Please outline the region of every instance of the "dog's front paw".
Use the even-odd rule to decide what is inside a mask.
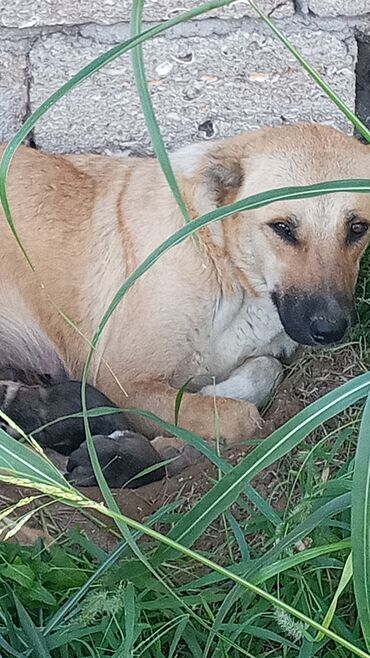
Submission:
[[[160,479],[166,474],[163,466],[154,467],[161,462],[161,457],[145,436],[128,431],[118,431],[109,436],[97,435],[92,438],[96,449],[99,461],[108,484],[112,488],[119,488],[126,484],[130,488],[135,488]],[[86,441],[70,455],[67,465],[68,479],[77,486],[93,486],[97,484],[91,464]],[[138,477],[141,472],[150,468],[150,472]]]
[[[247,401],[224,398],[216,398],[216,403],[219,415],[220,423],[219,429],[223,444],[225,447],[240,443],[250,439],[259,437],[264,424],[261,416],[257,408],[254,404]]]

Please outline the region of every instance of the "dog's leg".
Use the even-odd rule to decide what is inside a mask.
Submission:
[[[244,364],[231,373],[227,380],[214,385],[203,387],[200,392],[204,396],[215,396],[215,403],[218,410],[221,400],[230,398],[230,401],[243,400],[251,402],[258,407],[262,407],[268,400],[277,384],[281,378],[283,369],[281,363],[273,357],[265,356],[247,360]],[[178,474],[186,467],[200,458],[200,453],[189,444],[185,444],[180,440],[175,438],[157,437],[152,443],[156,450],[161,454],[164,459],[174,459],[167,467],[167,471],[170,476]],[[251,433],[247,431],[243,438],[250,438]]]
[[[263,424],[256,406],[248,401],[240,400],[234,400],[228,397],[216,397],[216,404],[221,426],[221,435],[225,444],[233,444],[256,435]],[[129,404],[123,403],[123,407],[132,407],[149,411],[167,422],[174,423],[177,391],[166,383],[156,381],[136,383],[135,389],[129,391]],[[215,434],[215,424],[214,401],[209,397],[196,393],[185,393],[182,398],[180,407],[178,425],[198,434],[206,440],[214,440]],[[156,423],[135,414],[129,414],[129,424],[136,430],[151,438],[155,438],[162,431]]]
[[[185,393],[181,401],[178,424],[183,427],[199,435],[213,445],[216,433],[215,412],[215,404],[220,418],[220,426],[221,436],[224,444],[229,445],[260,435],[262,420],[255,405],[243,400],[235,400],[225,397],[216,397],[215,401],[210,397],[204,395]],[[166,436],[157,436],[164,431],[148,420],[137,415],[129,415],[129,423],[138,431],[153,438],[152,445],[164,460],[173,459],[172,463],[167,466],[167,472],[170,476],[178,473],[188,465],[197,461],[201,454],[188,444],[177,438]],[[148,410],[164,420],[174,423],[176,395],[177,391],[165,383],[157,382],[147,382],[137,386],[135,391],[130,392],[129,398],[130,406]]]
[[[256,405],[257,409],[263,407],[269,399],[274,389],[281,378],[283,368],[281,363],[273,357],[269,356],[263,356],[249,359],[237,369],[233,371],[227,379],[216,384],[203,387],[200,392],[202,395],[213,396],[222,396],[226,398],[230,398],[242,400],[246,400]]]

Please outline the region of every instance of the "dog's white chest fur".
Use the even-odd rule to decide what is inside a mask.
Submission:
[[[212,368],[213,363],[216,371],[216,377],[235,368],[248,358],[264,355],[280,356],[284,353],[292,351],[293,343],[282,327],[277,311],[269,298],[249,299],[241,292],[232,299],[221,300],[215,312],[209,339],[210,362],[207,366]]]
[[[192,379],[191,388],[197,389],[213,380],[220,381],[226,378],[234,370],[249,358],[260,356],[269,355],[277,357],[288,356],[295,350],[296,345],[285,332],[282,326],[277,312],[271,300],[267,297],[259,298],[248,298],[241,292],[231,297],[220,299],[210,310],[205,323],[197,327],[191,356],[181,364],[182,378],[184,378],[184,370]]]
[[[255,300],[247,299],[241,294],[236,300],[221,300],[214,318],[211,336],[211,340],[216,362],[220,362],[225,357],[231,367],[235,366],[241,360],[266,353],[276,355],[284,349],[282,343],[286,342],[287,337],[284,331],[274,305],[269,299]],[[278,345],[275,344],[278,337]]]

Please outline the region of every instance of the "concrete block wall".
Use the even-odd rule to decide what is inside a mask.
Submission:
[[[144,46],[146,70],[154,105],[165,142],[171,148],[217,136],[228,136],[240,130],[285,122],[314,120],[335,125],[349,132],[353,129],[349,124],[253,12],[248,3],[239,0],[234,5],[173,29]],[[28,115],[60,85],[96,56],[128,37],[131,0],[0,0],[0,141],[9,139]],[[130,56],[124,55],[99,72],[59,102],[35,127],[29,140],[34,147],[53,152],[118,152],[126,154],[151,153],[150,144],[132,76]],[[369,123],[370,108],[367,100],[370,81],[356,79],[356,72],[369,77],[370,65],[370,0],[259,0],[259,4],[332,86],[352,110],[357,109]],[[146,0],[144,14],[146,27],[201,4],[201,0]]]

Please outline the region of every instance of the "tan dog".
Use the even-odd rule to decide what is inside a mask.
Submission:
[[[370,238],[370,195],[342,193],[304,200],[281,202],[235,216],[201,230],[198,243],[189,238],[162,257],[129,292],[111,318],[100,342],[91,380],[119,406],[146,408],[172,423],[177,389],[191,379],[181,406],[179,424],[211,440],[214,435],[214,393],[221,420],[221,431],[225,441],[236,442],[254,435],[261,423],[257,409],[266,401],[281,371],[280,360],[294,353],[297,343],[312,345],[340,341],[347,328],[360,259]],[[124,159],[95,156],[50,156],[24,147],[17,152],[9,174],[9,199],[17,231],[52,299],[89,339],[118,288],[150,252],[182,225],[183,219],[157,162],[152,159]],[[359,141],[319,124],[269,129],[246,133],[225,141],[193,145],[172,155],[173,168],[192,218],[216,207],[269,189],[292,185],[304,185],[342,178],[367,178],[370,174],[370,153]],[[21,368],[28,365],[55,374],[62,365],[53,352],[53,344],[73,376],[80,376],[88,347],[50,304],[4,223],[0,249],[0,360]],[[155,436],[159,431],[136,418],[136,429]],[[128,399],[103,363],[108,362],[128,395]]]

